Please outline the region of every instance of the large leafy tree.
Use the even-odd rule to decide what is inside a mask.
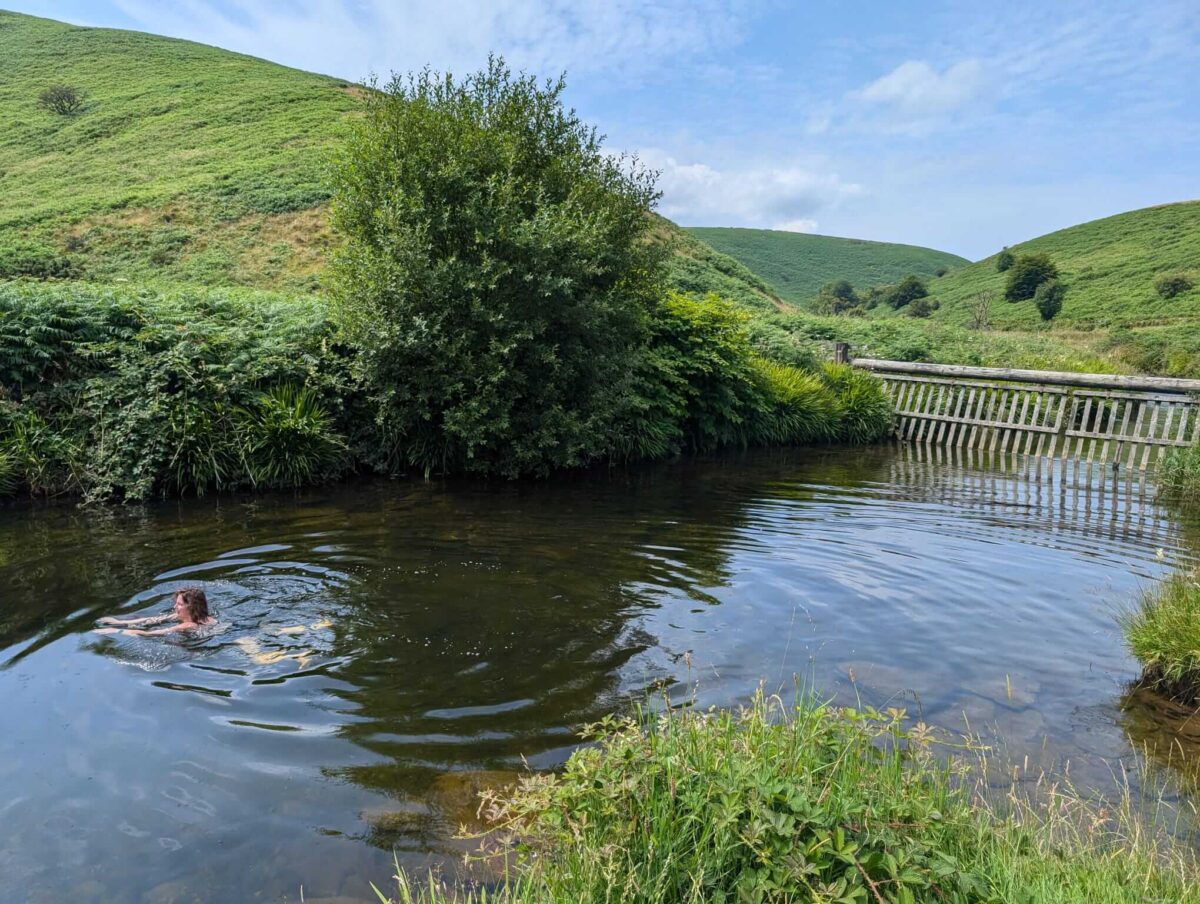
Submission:
[[[425,70],[374,87],[334,169],[333,225],[344,240],[333,267],[332,285],[346,335],[358,350],[358,360],[377,407],[382,464],[433,471],[470,470],[511,476],[584,463],[610,452],[613,420],[620,412],[636,359],[647,342],[649,314],[661,298],[662,249],[651,240],[648,210],[658,197],[651,172],[602,150],[602,138],[563,105],[564,80],[544,82],[509,71],[502,59],[492,58],[485,69],[462,80]]]

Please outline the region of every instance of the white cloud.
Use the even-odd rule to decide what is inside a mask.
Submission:
[[[183,0],[171,4],[153,0],[114,0],[120,10],[146,30],[216,45],[306,69],[357,79],[371,72],[407,71],[427,65],[459,72],[478,69],[490,51],[504,54],[512,66],[544,74],[604,70],[614,77],[627,76],[669,63],[674,55],[693,57],[738,40],[742,30],[737,0],[666,0],[652,4],[631,0],[461,0],[445,3],[398,0]]]
[[[863,192],[859,185],[844,181],[834,173],[823,173],[799,166],[768,166],[723,170],[704,163],[685,163],[660,150],[650,149],[639,153],[641,161],[660,172],[659,186],[664,194],[659,209],[664,216],[687,225],[717,225],[768,228],[812,233],[818,226],[816,214],[834,208],[844,200]]]
[[[890,72],[859,90],[852,93],[852,97],[864,102],[891,107],[908,116],[927,116],[945,113],[959,108],[975,99],[983,85],[983,65],[976,59],[967,59],[953,64],[940,73],[926,62],[910,60],[902,63]]]

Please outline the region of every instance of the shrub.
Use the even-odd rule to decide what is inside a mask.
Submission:
[[[71,115],[78,112],[83,108],[85,100],[85,93],[80,89],[70,85],[58,84],[45,89],[39,93],[38,102],[42,108],[59,115]]]
[[[989,329],[991,324],[990,315],[992,305],[995,299],[995,292],[988,290],[977,293],[968,303],[968,309],[970,316],[968,324],[970,329],[984,331]]]
[[[511,476],[588,463],[606,453],[632,381],[631,362],[648,338],[648,319],[661,293],[662,248],[651,239],[648,208],[657,197],[652,173],[604,152],[599,136],[562,105],[563,83],[512,75],[501,60],[492,58],[486,69],[460,81],[428,71],[392,79],[383,89],[370,91],[334,173],[333,225],[344,241],[332,267],[333,288],[345,334],[356,347],[359,372],[372,393],[382,444],[378,458],[396,469],[412,466],[427,473],[463,470]]]
[[[825,364],[822,373],[824,382],[833,392],[836,398],[836,436],[841,441],[856,444],[866,444],[883,440],[891,432],[894,406],[882,381],[865,371],[843,364]]]
[[[1060,281],[1054,279],[1038,285],[1033,299],[1043,321],[1047,322],[1054,319],[1061,310],[1066,289]]]
[[[750,440],[759,444],[817,443],[830,441],[837,436],[838,426],[837,398],[817,375],[761,359],[754,359],[754,365],[763,390],[763,397],[751,421]]]
[[[337,473],[345,452],[345,442],[335,432],[332,417],[313,391],[292,386],[270,388],[251,408],[241,412],[239,448],[246,463],[246,471],[255,485],[270,487],[297,487],[320,482]]]
[[[314,480],[342,467],[322,450],[343,445],[334,416],[356,405],[356,389],[346,373],[346,361],[331,340],[331,327],[320,302],[297,297],[282,301],[257,293],[190,290],[167,294],[149,290],[127,291],[75,284],[0,286],[0,391],[15,400],[0,411],[0,450],[16,463],[17,480],[33,493],[83,492],[91,499],[140,499],[165,493],[201,492],[262,484],[290,484],[301,477],[302,460],[315,460]]]
[[[1016,257],[1009,271],[1005,289],[1005,297],[1010,301],[1026,300],[1034,297],[1037,289],[1042,283],[1057,279],[1058,275],[1057,268],[1048,255],[1039,253],[1022,255]]]
[[[813,305],[814,312],[837,315],[859,306],[861,302],[850,283],[844,280],[839,280],[822,286]]]
[[[1160,298],[1169,299],[1192,289],[1194,284],[1192,277],[1188,273],[1179,272],[1160,275],[1155,281],[1155,289]]]
[[[915,300],[907,306],[906,313],[907,316],[918,318],[926,318],[932,315],[932,313],[940,308],[940,302],[923,297]]]
[[[935,276],[939,278],[945,276],[949,272],[949,268],[943,266],[939,266],[935,272]]]
[[[0,240],[0,280],[23,278],[48,279],[56,278],[61,279],[78,275],[78,269],[72,261],[49,246],[40,243],[17,240],[12,242]]]
[[[922,280],[914,275],[908,275],[890,293],[887,298],[888,304],[894,309],[899,309],[918,299],[928,296],[928,289]]]
[[[1005,247],[996,257],[996,270],[999,272],[1006,272],[1013,266],[1015,258],[1014,253]]]

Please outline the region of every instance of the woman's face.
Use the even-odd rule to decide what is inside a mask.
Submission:
[[[187,620],[189,615],[188,609],[184,603],[181,594],[175,594],[173,606],[175,616],[182,620]]]

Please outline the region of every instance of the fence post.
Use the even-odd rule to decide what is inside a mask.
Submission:
[[[838,364],[845,364],[849,362],[849,344],[844,342],[839,342],[835,344],[834,361]]]

